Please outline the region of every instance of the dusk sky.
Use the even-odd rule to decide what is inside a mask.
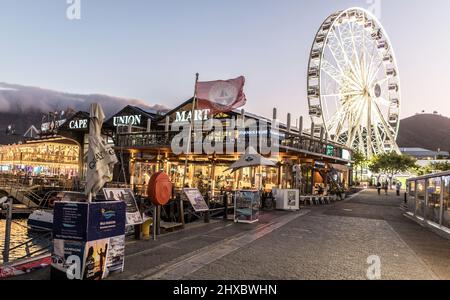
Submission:
[[[194,73],[199,72],[201,80],[229,79],[243,74],[247,79],[246,92],[248,100],[246,110],[270,117],[273,106],[277,106],[283,115],[290,112],[297,116],[307,113],[306,75],[309,52],[314,35],[325,18],[335,11],[355,6],[369,8],[367,1],[333,0],[189,0],[127,0],[81,0],[81,20],[71,21],[66,18],[67,0],[0,0],[0,34],[2,38],[0,69],[0,82],[14,83],[77,93],[100,93],[115,96],[142,99],[151,104],[161,104],[172,108],[193,95]],[[449,94],[450,80],[448,73],[450,69],[450,0],[381,0],[381,21],[390,36],[398,61],[402,84],[402,118],[424,110],[450,116]]]

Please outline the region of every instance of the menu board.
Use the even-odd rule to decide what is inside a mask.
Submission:
[[[202,212],[210,210],[199,190],[195,188],[184,188],[183,191],[185,195],[186,196],[196,212]]]
[[[107,188],[103,189],[105,199],[115,201],[124,201],[126,204],[126,225],[129,226],[136,225],[144,223],[143,222],[142,216],[137,205],[134,195],[131,189],[123,188]]]

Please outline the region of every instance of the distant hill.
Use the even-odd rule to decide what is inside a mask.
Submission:
[[[408,148],[417,147],[435,151],[440,148],[442,151],[450,151],[450,118],[449,118],[435,114],[420,114],[401,120],[399,134],[397,141],[400,148]]]
[[[21,139],[26,130],[32,125],[39,127],[42,120],[43,114],[56,111],[69,110],[80,111],[89,111],[90,104],[94,102],[100,103],[107,116],[111,116],[127,105],[133,105],[141,108],[145,110],[151,110],[164,111],[168,109],[161,105],[155,105],[151,106],[140,100],[93,94],[89,95],[75,94],[60,92],[41,88],[18,85],[14,84],[0,83],[0,144],[9,144]],[[13,125],[16,135],[6,135],[6,130],[9,125]]]

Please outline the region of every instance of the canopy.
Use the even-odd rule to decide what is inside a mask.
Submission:
[[[277,167],[276,163],[264,157],[258,153],[257,152],[253,147],[249,147],[246,151],[245,155],[244,155],[236,162],[232,165],[226,170],[232,170],[232,172],[234,172],[240,169],[250,167],[266,166],[271,167]]]
[[[108,182],[112,179],[113,166],[118,162],[117,158],[112,147],[105,142],[101,135],[101,130],[105,116],[101,106],[97,103],[92,103],[90,110],[90,120],[89,141],[89,145],[87,167],[86,180],[87,180],[85,193],[89,196],[88,202],[92,200],[92,195],[96,195],[103,187]]]

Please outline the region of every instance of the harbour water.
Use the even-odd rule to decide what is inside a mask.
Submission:
[[[27,227],[27,219],[19,219],[13,221],[12,225],[11,236],[11,241],[10,248],[13,248],[31,239],[36,238],[43,235],[42,233],[29,231]],[[3,253],[4,246],[5,240],[5,236],[6,220],[0,220],[0,253]],[[17,259],[25,256],[27,252],[25,247],[21,247],[17,249],[10,252],[10,261],[13,261]],[[36,251],[46,246],[46,242],[41,240],[31,243],[30,244],[29,251],[31,252]],[[0,255],[0,264],[3,263],[3,255]]]

